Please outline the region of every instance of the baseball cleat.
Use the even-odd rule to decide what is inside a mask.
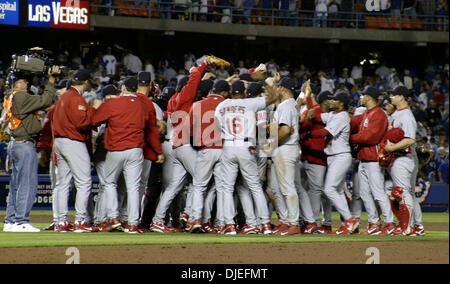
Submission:
[[[381,226],[378,224],[371,223],[369,222],[368,226],[366,231],[361,233],[363,235],[380,235],[382,232]]]
[[[97,232],[99,231],[98,228],[90,226],[87,222],[83,221],[76,221],[74,225],[74,229],[73,232],[78,233],[93,232]]]
[[[239,232],[239,233],[244,234],[258,234],[259,232],[259,228],[257,226],[245,224],[241,229]]]
[[[301,229],[301,227],[297,225],[290,225],[288,231],[287,230],[287,235],[298,235],[302,234]]]
[[[143,233],[147,233],[151,232],[150,230],[143,225],[141,224],[143,223],[140,224],[137,226],[139,231]]]
[[[201,233],[203,232],[202,227],[201,220],[199,219],[194,220],[191,224],[191,226],[189,232],[192,233]]]
[[[423,225],[415,225],[414,227],[414,231],[416,235],[420,236],[424,236],[425,234],[424,228]]]
[[[318,227],[316,223],[307,223],[307,226],[304,228],[303,233],[304,234],[314,234],[318,229]]]
[[[73,231],[73,227],[66,221],[67,222],[61,222],[55,225],[55,231],[58,232],[71,232]]]
[[[150,230],[153,232],[165,233],[169,233],[173,232],[164,225],[165,224],[159,223],[155,223],[153,221],[150,227]]]
[[[180,233],[184,232],[183,229],[171,226],[169,227],[167,227],[168,233]]]
[[[402,226],[397,226],[393,233],[394,236],[418,236],[415,233],[413,228],[409,226],[405,229],[402,228]]]
[[[134,225],[128,225],[124,230],[124,232],[131,234],[137,234],[144,233],[140,230],[139,230],[138,226]]]
[[[212,234],[216,234],[217,232],[217,231],[212,225],[208,223],[204,223],[203,225],[202,223],[202,230],[207,233]]]
[[[262,230],[261,228],[260,233],[265,234],[272,234],[273,232],[272,233],[272,228],[270,223],[264,223],[266,224],[262,224]]]
[[[224,235],[235,235],[237,234],[236,229],[234,224],[227,224],[225,227],[224,231],[223,232]]]
[[[52,222],[48,227],[44,228],[44,231],[53,231],[55,230],[56,222]]]
[[[111,230],[111,228],[108,222],[100,222],[102,223],[98,223],[97,226],[99,230],[99,232],[110,232]]]
[[[286,235],[288,231],[289,227],[289,225],[285,223],[281,223],[273,230],[273,234],[278,235]]]
[[[180,217],[180,222],[184,225],[188,223],[189,219],[189,215],[187,213],[183,213]]]
[[[216,229],[217,234],[223,234],[225,227],[226,226],[220,225],[219,226],[215,226],[215,231]]]
[[[122,223],[120,222],[118,218],[112,218],[109,222],[111,230],[112,232],[112,230],[116,230],[123,231]]]
[[[318,234],[332,234],[332,226],[326,226],[324,225],[319,228],[318,229],[316,232]]]
[[[381,234],[379,235],[383,236],[387,236],[392,235],[396,228],[395,224],[391,223],[387,223],[383,228]]]

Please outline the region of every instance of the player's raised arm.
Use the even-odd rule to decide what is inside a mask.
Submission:
[[[267,107],[268,106],[274,103],[279,97],[279,95],[277,91],[276,87],[267,85],[265,86],[266,94],[267,94],[265,97]]]

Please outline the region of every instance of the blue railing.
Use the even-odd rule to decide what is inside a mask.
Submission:
[[[233,6],[208,5],[204,7],[200,2],[181,4],[171,2],[155,1],[137,1],[133,0],[109,1],[93,0],[91,4],[91,13],[113,16],[129,16],[168,19],[174,19],[190,21],[203,21],[227,23],[257,24],[272,25],[316,27],[366,29],[424,30],[429,31],[449,31],[449,15],[417,15],[413,17],[407,14],[403,14],[396,16],[388,13],[374,12],[345,12],[329,13],[326,17],[322,18],[314,11],[297,10],[293,11],[281,9],[245,8],[239,9]]]

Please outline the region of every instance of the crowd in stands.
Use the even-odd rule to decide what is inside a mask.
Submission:
[[[338,90],[347,90],[353,97],[352,107],[350,113],[360,106],[360,93],[367,85],[371,85],[383,91],[403,85],[415,93],[410,106],[418,123],[417,138],[417,148],[421,162],[419,177],[425,180],[433,182],[448,182],[447,174],[449,153],[449,63],[431,64],[423,70],[417,70],[413,68],[400,70],[388,63],[381,63],[374,72],[365,65],[357,65],[345,67],[340,70],[332,68],[315,69],[304,65],[294,66],[287,63],[281,64],[270,58],[265,63],[269,73],[279,72],[282,77],[287,76],[294,78],[297,83],[297,92],[308,78],[317,87],[316,92],[327,90],[334,92]],[[176,86],[178,79],[187,74],[195,64],[196,55],[189,53],[184,56],[184,65],[178,66],[171,60],[161,60],[155,63],[152,59],[137,55],[130,51],[115,44],[113,47],[107,47],[91,57],[72,56],[66,51],[57,56],[57,64],[71,67],[72,70],[83,68],[90,70],[99,88],[84,96],[88,101],[96,97],[99,90],[107,84],[118,84],[125,76],[142,71],[150,71],[152,81],[158,85],[160,90],[167,86]],[[246,73],[249,68],[255,68],[261,62],[243,59],[232,63],[232,67],[228,69],[218,69],[214,71],[217,79],[225,79],[233,75]],[[0,62],[0,99],[8,95],[7,80],[7,71],[9,62]],[[43,92],[43,79],[36,75],[30,82],[30,91],[37,95]],[[0,145],[1,170],[5,172],[5,163],[6,141],[2,141]],[[387,97],[380,97],[381,104]],[[72,75],[70,70],[67,78]]]
[[[418,19],[412,24],[407,22],[401,27],[407,29],[448,30],[448,18],[439,18],[435,16],[448,16],[448,3],[444,0],[388,0],[370,1],[369,6],[366,5],[366,0],[170,0],[130,1],[94,0],[94,5],[91,10],[92,13],[112,15],[153,17],[167,19],[221,22],[222,23],[269,24],[297,26],[332,27],[353,27],[367,24],[368,27],[383,28],[399,28],[397,24],[386,25],[386,23],[380,24],[366,14],[362,16],[353,13],[372,13],[382,15],[384,20],[393,21],[391,17],[403,17],[407,19]],[[273,17],[277,18],[274,23]]]

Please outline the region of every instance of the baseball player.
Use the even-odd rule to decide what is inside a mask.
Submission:
[[[137,80],[138,78],[138,87],[136,94],[145,104],[149,113],[148,137],[152,140],[146,142],[143,149],[144,161],[142,171],[141,181],[139,195],[140,193],[140,200],[142,200],[142,204],[140,212],[142,218],[143,204],[144,200],[143,199],[149,179],[152,162],[153,161],[161,165],[164,161],[164,156],[162,153],[162,147],[160,139],[160,133],[157,124],[156,109],[152,101],[147,97],[150,89],[150,79],[151,77],[150,72],[145,72],[143,71],[138,73]],[[148,229],[140,225],[140,229],[144,231]]]
[[[100,232],[108,232],[112,230],[109,222],[107,216],[107,200],[108,200],[105,196],[105,163],[107,151],[105,147],[105,143],[104,139],[105,135],[106,124],[101,124],[97,129],[97,131],[93,131],[93,137],[95,141],[95,150],[92,158],[97,174],[99,181],[99,191],[97,196],[97,200],[95,206],[95,219],[94,221],[98,228]],[[101,91],[101,97],[106,100],[120,95],[120,90],[113,85],[106,85]],[[123,231],[123,228],[114,227],[117,229]]]
[[[271,234],[270,217],[266,200],[259,178],[256,160],[254,144],[256,125],[255,113],[260,110],[264,109],[278,98],[274,87],[266,86],[268,96],[248,99],[228,99],[221,103],[216,109],[215,114],[216,122],[221,130],[223,142],[223,153],[221,157],[222,171],[224,177],[223,182],[223,204],[217,206],[223,206],[225,224],[224,234],[236,234],[236,230],[233,219],[235,210],[234,206],[233,195],[235,182],[239,172],[240,172],[251,192],[255,203],[256,213],[262,224],[261,232],[265,234]]]
[[[92,184],[91,175],[91,163],[89,154],[91,138],[91,121],[94,111],[86,102],[82,95],[85,91],[89,91],[95,84],[90,78],[90,73],[86,70],[77,70],[74,74],[71,86],[59,99],[56,103],[52,123],[52,132],[54,139],[53,145],[57,163],[57,175],[53,201],[58,221],[55,229],[60,232],[66,232],[70,230],[67,214],[68,209],[69,188],[73,177],[77,191],[75,206],[76,213],[75,217],[74,232],[94,232],[98,229],[93,227],[86,221],[88,218],[88,202],[90,197]]]
[[[164,233],[168,231],[167,227],[162,223],[167,210],[175,197],[183,188],[188,176],[188,172],[192,176],[194,175],[196,156],[197,154],[190,143],[190,133],[189,111],[193,103],[197,96],[197,91],[203,75],[203,73],[207,66],[217,64],[220,60],[213,58],[207,57],[198,67],[192,68],[189,77],[184,77],[179,81],[185,81],[178,88],[178,92],[171,97],[168,104],[168,111],[173,128],[172,138],[173,157],[174,157],[171,169],[171,176],[170,181],[160,200],[150,228],[152,231]],[[187,196],[185,211],[182,217],[183,221],[188,221],[192,203],[191,186]],[[190,230],[191,223],[189,223],[187,230]]]
[[[123,82],[120,97],[110,99],[101,105],[95,112],[92,121],[92,125],[97,126],[107,122],[105,133],[105,147],[108,151],[106,156],[104,172],[105,176],[104,192],[107,199],[107,214],[110,219],[111,227],[117,225],[119,212],[117,193],[117,182],[120,174],[123,173],[127,191],[127,200],[128,226],[124,232],[136,234],[142,232],[138,227],[139,223],[140,207],[141,199],[140,192],[140,183],[144,159],[143,152],[143,148],[146,140],[151,142],[150,132],[146,128],[150,125],[148,108],[135,93],[139,84],[135,77],[127,77]]]
[[[330,109],[334,111],[327,113],[323,113],[319,116],[315,115],[315,121],[326,123],[325,129],[312,131],[307,133],[306,137],[311,137],[315,138],[326,137],[326,146],[324,151],[327,155],[327,163],[328,167],[325,179],[324,190],[325,195],[329,198],[334,206],[344,219],[344,225],[339,228],[334,234],[351,234],[358,227],[359,223],[357,219],[351,215],[344,193],[343,186],[347,172],[351,166],[352,160],[351,152],[349,143],[350,129],[350,117],[346,110],[350,102],[350,95],[344,92],[337,92],[334,96],[330,103]]]
[[[415,160],[413,155],[417,125],[416,121],[408,105],[407,99],[411,96],[410,90],[403,86],[399,86],[390,92],[392,104],[396,107],[396,111],[392,115],[392,123],[389,128],[400,128],[404,133],[404,138],[397,143],[393,143],[388,140],[385,147],[386,151],[392,153],[396,156],[390,169],[390,174],[394,184],[394,188],[391,194],[391,198],[398,202],[399,206],[399,218],[400,224],[394,232],[395,235],[409,235],[414,232],[411,227],[413,213],[414,205],[414,189],[411,182],[415,167]]]
[[[299,225],[300,209],[298,196],[295,182],[300,150],[298,142],[299,122],[299,115],[296,107],[297,103],[293,98],[293,92],[295,88],[295,80],[285,77],[277,84],[281,102],[277,107],[274,116],[274,121],[276,124],[271,125],[272,131],[277,135],[273,142],[264,146],[263,149],[268,153],[272,152],[273,164],[274,162],[276,176],[288,210],[288,227],[286,231],[278,231],[277,233],[281,235],[293,235],[300,234],[301,230]],[[291,134],[291,127],[295,130]]]
[[[302,150],[301,157],[303,163],[306,176],[308,192],[315,221],[318,227],[316,231],[319,233],[331,233],[332,229],[331,210],[331,204],[324,194],[324,187],[325,176],[327,169],[326,155],[324,151],[325,145],[325,137],[315,138],[304,138],[307,131],[319,130],[324,128],[325,124],[317,122],[308,117],[308,111],[310,109],[314,108],[316,113],[327,113],[329,110],[329,101],[333,97],[331,93],[327,91],[322,92],[317,95],[317,99],[313,102],[313,95],[309,87],[306,98],[308,110],[304,112],[302,116],[301,133],[302,138],[301,143]],[[323,225],[320,217],[321,207],[323,207],[325,220]]]
[[[368,226],[365,234],[376,235],[391,235],[395,229],[393,215],[388,198],[384,190],[384,174],[377,160],[377,148],[383,137],[387,129],[387,117],[377,102],[380,92],[374,87],[368,86],[362,93],[362,104],[368,109],[359,117],[352,117],[359,120],[358,132],[350,136],[350,143],[358,146],[357,151],[357,157],[359,161],[358,176],[360,194],[368,214]],[[377,209],[375,202],[380,206],[384,219],[385,224],[384,228],[381,227]]]
[[[204,194],[207,189],[213,174],[216,192],[220,192],[221,183],[220,158],[222,151],[222,140],[220,131],[217,127],[214,120],[214,115],[216,107],[229,95],[229,84],[222,80],[218,80],[214,85],[211,93],[204,99],[193,104],[190,112],[190,116],[192,123],[192,131],[194,146],[198,147],[198,151],[196,163],[196,169],[193,176],[192,209],[190,219],[192,225],[191,232],[201,231],[204,227],[206,231],[210,231],[211,225],[208,220],[202,221],[201,219],[203,211],[204,201]],[[218,212],[219,217],[222,214]],[[221,196],[217,199],[221,200]]]

